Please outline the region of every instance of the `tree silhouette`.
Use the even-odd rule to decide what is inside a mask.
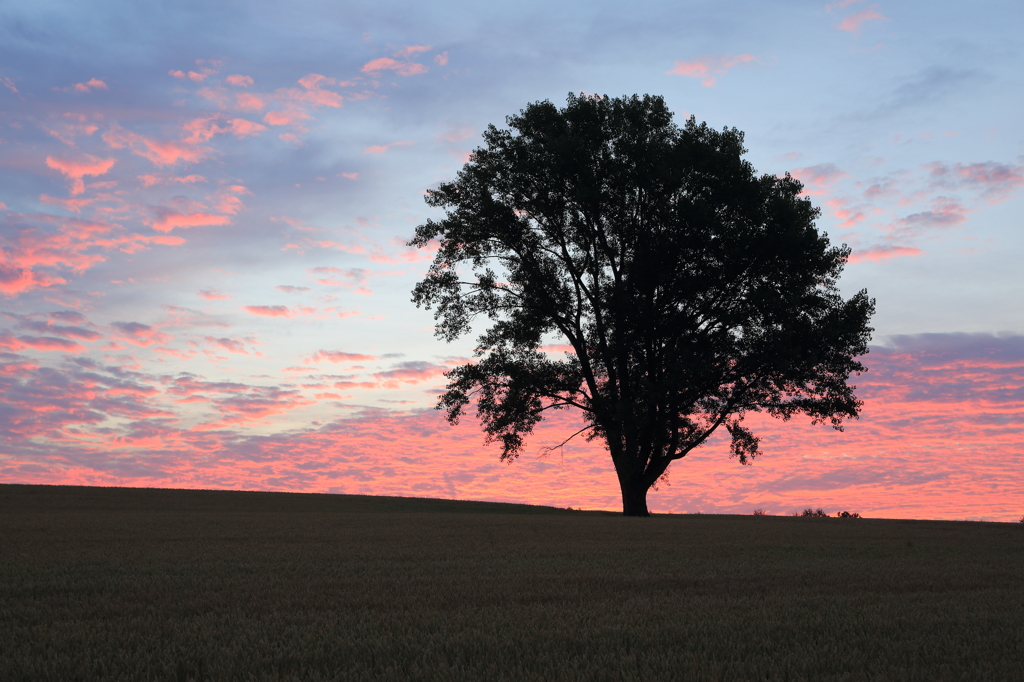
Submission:
[[[500,441],[502,461],[517,458],[528,435],[549,409],[577,409],[586,424],[576,435],[604,440],[616,468],[626,515],[648,516],[646,494],[673,461],[686,456],[723,426],[731,437],[731,452],[745,465],[758,453],[759,439],[741,423],[745,414],[762,411],[786,421],[799,412],[841,430],[843,419],[857,416],[860,405],[847,379],[866,368],[854,358],[867,352],[874,303],[864,290],[844,301],[835,284],[851,250],[834,246],[814,225],[820,212],[801,193],[802,185],[790,176],[758,175],[744,158],[743,134],[734,128],[715,131],[691,117],[680,129],[661,96],[595,97],[570,95],[563,110],[544,100],[507,119],[508,130],[489,126],[483,135],[487,147],[477,148],[454,180],[427,192],[426,204],[445,210],[445,218],[418,226],[410,246],[440,243],[434,262],[412,293],[416,305],[435,309],[436,335],[450,341],[468,332],[479,318],[490,324],[478,338],[475,361],[448,371],[449,385],[437,404],[454,424],[473,401],[489,442]],[[557,360],[539,347],[558,338],[573,349]]]

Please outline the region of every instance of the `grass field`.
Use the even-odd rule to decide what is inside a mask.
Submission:
[[[0,680],[877,680],[1024,680],[1024,524],[700,515],[663,516],[646,519],[514,505],[353,496],[0,485]]]

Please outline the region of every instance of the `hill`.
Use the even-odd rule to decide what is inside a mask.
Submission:
[[[2,485],[0,494],[0,680],[653,680],[1021,680],[1024,655],[1024,524],[700,515],[658,516],[646,519],[518,505],[350,496]]]

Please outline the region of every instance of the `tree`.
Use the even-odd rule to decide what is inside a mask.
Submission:
[[[426,204],[446,210],[444,219],[419,225],[410,246],[440,244],[432,265],[412,293],[416,306],[435,307],[436,335],[452,342],[481,318],[490,322],[478,339],[475,361],[452,369],[438,405],[455,424],[473,401],[488,441],[502,444],[501,460],[513,461],[547,410],[576,409],[586,425],[575,434],[604,441],[615,465],[626,515],[648,516],[646,494],[672,463],[699,447],[721,426],[731,435],[731,453],[746,465],[758,454],[759,438],[743,425],[744,414],[761,411],[786,421],[799,412],[841,430],[844,418],[856,418],[861,404],[846,381],[866,368],[855,358],[867,352],[874,303],[864,290],[845,301],[835,285],[851,250],[833,245],[814,225],[819,213],[792,176],[758,175],[744,158],[743,133],[734,128],[717,131],[691,117],[680,129],[661,96],[610,98],[569,95],[565,109],[540,101],[507,118],[508,130],[489,126],[483,136],[486,146],[475,150],[454,180],[427,192]],[[559,338],[573,349],[561,359],[552,358],[540,346]]]

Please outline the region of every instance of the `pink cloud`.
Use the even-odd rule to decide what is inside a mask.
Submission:
[[[372,291],[362,286],[372,273],[366,269],[358,268],[344,269],[324,266],[307,270],[307,272],[322,275],[331,275],[315,280],[318,284],[329,286],[340,286],[348,288],[354,288],[356,292],[365,295],[371,295]],[[335,277],[340,275],[340,279]]]
[[[200,290],[196,295],[207,300],[221,300],[231,298],[231,297],[216,289],[208,289],[204,290]]]
[[[236,96],[236,106],[240,109],[248,111],[258,111],[264,108],[265,104],[263,99],[251,93],[238,93]]]
[[[397,411],[365,407],[322,425],[251,430],[245,426],[313,401],[294,388],[209,381],[191,374],[170,380],[103,368],[39,368],[39,362],[9,354],[0,356],[0,390],[4,395],[5,462],[0,481],[30,483],[262,489],[483,499],[615,510],[620,503],[611,461],[600,444],[574,440],[556,458],[544,457],[540,446],[556,444],[581,426],[570,412],[551,413],[530,440],[531,448],[512,466],[499,462],[495,448],[486,446],[474,418],[452,427],[434,410]],[[841,433],[793,421],[785,423],[753,415],[748,423],[763,440],[763,464],[741,468],[727,457],[728,441],[714,438],[698,455],[673,464],[672,485],[651,493],[651,508],[658,512],[750,513],[755,506],[783,515],[810,505],[855,510],[871,517],[1020,519],[1020,483],[1013,467],[993,466],[992,461],[1012,461],[1018,454],[1024,399],[1018,389],[1024,382],[1024,337],[937,334],[890,338],[887,346],[874,346],[867,359],[872,371],[858,379],[858,394],[865,399],[864,416]],[[196,428],[183,428],[182,411],[189,404],[216,410],[222,419]],[[327,386],[310,385],[310,394],[344,394]],[[379,381],[371,381],[365,382],[372,390],[383,390]]]
[[[114,322],[110,325],[115,331],[116,338],[138,346],[147,347],[158,343],[162,344],[170,341],[174,338],[167,334],[161,332],[152,326],[135,322]]]
[[[383,145],[376,145],[364,148],[363,153],[370,154],[383,154],[393,147],[411,146],[415,142],[406,140],[408,141],[402,141],[394,142]]]
[[[57,122],[50,126],[43,126],[47,133],[72,147],[76,146],[75,137],[89,136],[98,130],[98,126],[89,122],[84,114],[68,112],[62,115],[63,120]]]
[[[848,198],[832,198],[825,201],[824,205],[828,207],[836,217],[843,221],[840,227],[849,228],[853,228],[858,223],[866,219],[866,216],[861,206],[848,206]]]
[[[823,194],[824,189],[838,180],[849,176],[833,164],[827,163],[791,170],[791,175],[801,181],[805,186],[804,194],[813,195]],[[812,186],[817,189],[807,189],[808,186]]]
[[[409,76],[422,74],[428,72],[428,67],[420,63],[399,61],[388,57],[380,57],[366,63],[361,70],[365,73],[377,73],[384,70],[391,70],[402,76]]]
[[[826,6],[826,11],[833,12],[837,10],[842,9],[850,5],[865,1],[863,0],[840,0],[840,1]]]
[[[290,317],[295,314],[292,310],[285,306],[281,305],[257,305],[255,306],[243,306],[243,309],[252,314],[257,316],[274,317]]]
[[[876,262],[893,258],[908,256],[916,256],[923,253],[920,249],[913,247],[887,246],[875,246],[865,249],[857,249],[849,256],[849,263],[868,262]]]
[[[338,85],[338,80],[319,74],[311,73],[297,81],[304,89],[291,88],[277,90],[274,94],[274,98],[291,105],[323,106],[338,108],[342,106],[344,99],[339,93],[321,88],[325,85]]]
[[[991,162],[986,162],[967,164],[958,163],[951,166],[936,162],[927,165],[934,185],[949,187],[965,187],[981,190],[982,195],[994,204],[1011,196],[1013,192],[1024,185],[1024,167]]]
[[[372,362],[378,360],[375,356],[339,351],[319,350],[304,361],[307,364],[314,364],[324,360],[337,364],[341,363]]]
[[[14,84],[14,81],[10,77],[4,76],[0,76],[0,84],[7,88],[14,93],[18,93],[18,91]]]
[[[226,77],[225,81],[229,84],[238,87],[251,87],[254,83],[253,77],[235,74]]]
[[[383,57],[371,60],[362,67],[361,72],[375,75],[382,71],[390,70],[402,76],[410,76],[428,73],[428,68],[424,65],[410,60],[414,54],[430,50],[429,46],[414,45],[406,47],[394,53],[389,57]],[[438,56],[442,59],[435,58],[438,63],[443,65],[447,63],[447,53]]]
[[[207,68],[201,68],[199,72],[189,70],[187,73],[187,77],[194,82],[199,83],[204,81],[209,76],[217,73],[215,70]]]
[[[81,344],[65,339],[53,337],[41,337],[27,336],[15,337],[8,333],[0,333],[0,346],[13,351],[26,350],[75,352],[85,349]]]
[[[151,224],[153,230],[160,232],[169,232],[176,228],[188,228],[202,226],[217,226],[229,224],[231,220],[229,216],[221,215],[198,211],[189,213],[185,213],[161,207],[155,209],[157,217]]]
[[[167,74],[177,79],[183,79],[187,76],[183,71],[179,70],[169,70]]]
[[[311,118],[309,115],[302,111],[295,109],[288,109],[286,110],[276,110],[267,112],[263,119],[265,123],[275,126],[292,126]]]
[[[103,81],[92,77],[91,79],[83,83],[77,83],[72,86],[73,89],[78,92],[89,92],[92,90],[98,89],[109,90],[107,84]]]
[[[435,54],[434,61],[441,66],[446,66],[449,61],[448,52],[446,51],[436,55]]]
[[[845,18],[836,27],[838,30],[850,32],[858,32],[862,24],[868,21],[889,21],[889,19],[878,12],[878,5],[871,5],[866,9]]]
[[[260,132],[266,130],[266,127],[258,123],[240,118],[236,118],[228,120],[229,126],[227,131],[239,138],[256,135]]]
[[[932,199],[932,209],[908,215],[897,222],[894,227],[895,231],[907,234],[919,234],[926,230],[934,228],[947,229],[958,225],[966,221],[969,210],[958,202],[943,196]]]
[[[39,198],[43,203],[59,206],[70,212],[81,213],[81,209],[91,204],[96,202],[99,198],[81,199],[66,199],[51,197],[45,194],[41,194]]]
[[[209,141],[215,135],[229,133],[241,138],[258,134],[266,129],[264,125],[240,118],[236,118],[225,121],[226,125],[221,125],[219,116],[193,119],[182,126],[183,130],[189,134],[182,139],[184,143],[192,144]]]
[[[214,208],[222,213],[232,215],[236,214],[245,207],[238,195],[245,194],[252,194],[248,189],[240,185],[233,185],[218,194],[215,198]]]
[[[138,177],[143,187],[149,187],[160,184],[187,184],[204,183],[208,181],[204,176],[195,174],[184,176],[169,176],[158,174],[146,174]]]
[[[757,61],[754,56],[746,54],[738,55],[725,55],[717,57],[712,55],[706,55],[689,62],[676,60],[675,65],[667,74],[700,79],[705,87],[712,87],[715,83],[715,77],[724,74],[737,65]]]
[[[186,142],[170,141],[164,142],[148,139],[143,136],[124,129],[116,124],[101,137],[113,149],[129,148],[132,152],[149,160],[157,166],[175,165],[180,162],[195,163],[203,160],[213,151],[209,148],[196,146]]]
[[[216,338],[209,336],[203,337],[207,342],[220,347],[231,353],[240,354],[249,354],[243,342],[225,337]]]
[[[83,193],[85,188],[83,178],[87,176],[96,176],[106,174],[115,163],[114,158],[103,159],[90,155],[85,155],[77,159],[64,159],[47,156],[46,161],[47,166],[59,171],[72,181],[71,195]]]
[[[569,344],[548,344],[538,347],[543,352],[552,354],[575,353],[575,349]]]
[[[353,172],[351,173],[341,173],[339,174],[340,176],[351,180],[355,180],[359,178],[359,173]]]

